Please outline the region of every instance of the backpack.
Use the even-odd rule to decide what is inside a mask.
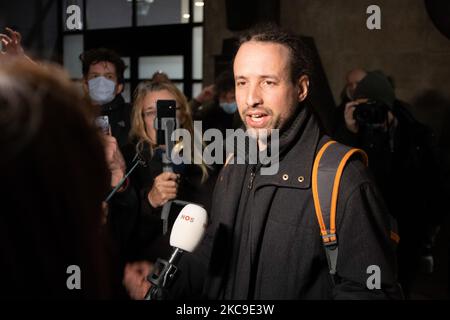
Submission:
[[[349,147],[332,140],[324,144],[320,149],[315,158],[312,173],[312,190],[315,210],[325,251],[331,277],[333,284],[336,273],[338,253],[338,238],[336,232],[336,218],[337,202],[339,191],[340,180],[346,164],[353,156],[359,155],[367,167],[368,163],[368,158],[366,154],[363,150]],[[391,239],[398,243],[399,237],[395,231],[391,230],[390,235]]]

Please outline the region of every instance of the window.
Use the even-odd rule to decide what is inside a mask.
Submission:
[[[129,82],[125,82],[124,84],[124,88],[122,94],[123,97],[126,102],[129,103],[131,102],[131,95],[132,95],[131,91],[131,87]]]
[[[192,96],[194,97],[198,96],[201,92],[203,87],[201,82],[199,83],[194,83],[193,85],[192,92]]]
[[[121,57],[127,67],[125,70],[124,75],[124,88],[122,94],[122,95],[127,103],[131,102],[131,94],[130,73],[130,57]]]
[[[63,36],[61,44],[63,63],[74,80],[82,79],[81,64],[78,57],[84,50],[100,47],[111,48],[120,54],[128,67],[125,72],[125,86],[123,94],[127,102],[131,99],[133,90],[141,80],[148,79],[156,72],[160,70],[168,74],[169,78],[190,98],[201,89],[203,69],[203,11],[204,1],[198,0],[64,0],[58,3],[61,7]],[[81,22],[82,28],[78,30],[68,30],[66,22],[72,13],[66,13],[69,5],[76,5],[82,16]],[[135,39],[144,39],[141,42]]]
[[[192,69],[192,78],[195,79],[201,79],[202,77],[203,52],[203,27],[195,27],[193,28],[192,37],[192,41],[193,53],[192,55],[193,59],[192,64],[193,68]]]
[[[149,57],[139,57],[139,79],[150,79],[155,72],[161,71],[167,74],[169,78],[173,80],[178,79],[183,79],[183,56],[153,56]]]
[[[82,79],[82,67],[80,59],[79,61],[79,56],[83,51],[83,35],[79,34],[72,35],[65,35],[63,42],[63,64],[69,73],[70,76],[74,79]]]
[[[194,6],[193,11],[194,17],[193,21],[196,22],[202,23],[203,21],[203,13],[204,1],[202,0],[195,0],[194,2]]]
[[[86,0],[86,7],[87,29],[102,29],[107,28],[132,27],[132,2],[124,0]]]
[[[189,5],[189,0],[145,0],[137,2],[137,26],[163,25],[170,24],[189,23],[190,14]]]

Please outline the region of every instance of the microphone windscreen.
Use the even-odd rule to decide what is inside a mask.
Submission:
[[[205,209],[198,205],[192,204],[188,204],[182,209],[173,225],[170,237],[170,245],[188,252],[193,252],[202,239],[207,225],[207,213]]]

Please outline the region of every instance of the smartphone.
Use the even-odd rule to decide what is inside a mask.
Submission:
[[[110,127],[109,120],[108,116],[104,115],[106,116],[101,116],[97,117],[95,121],[96,125],[104,134],[109,135],[110,133]]]
[[[165,145],[165,141],[164,128],[162,128],[162,119],[166,118],[173,119],[176,124],[176,101],[174,100],[157,100],[156,106],[157,112],[157,116],[156,118],[157,124],[156,128],[158,129],[157,132],[157,144],[160,145]]]

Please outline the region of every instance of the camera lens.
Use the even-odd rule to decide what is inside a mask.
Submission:
[[[354,119],[356,120],[358,124],[363,126],[366,125],[372,125],[377,124],[384,123],[387,118],[387,113],[389,109],[384,103],[377,101],[368,101],[368,102],[357,105],[353,114]]]

